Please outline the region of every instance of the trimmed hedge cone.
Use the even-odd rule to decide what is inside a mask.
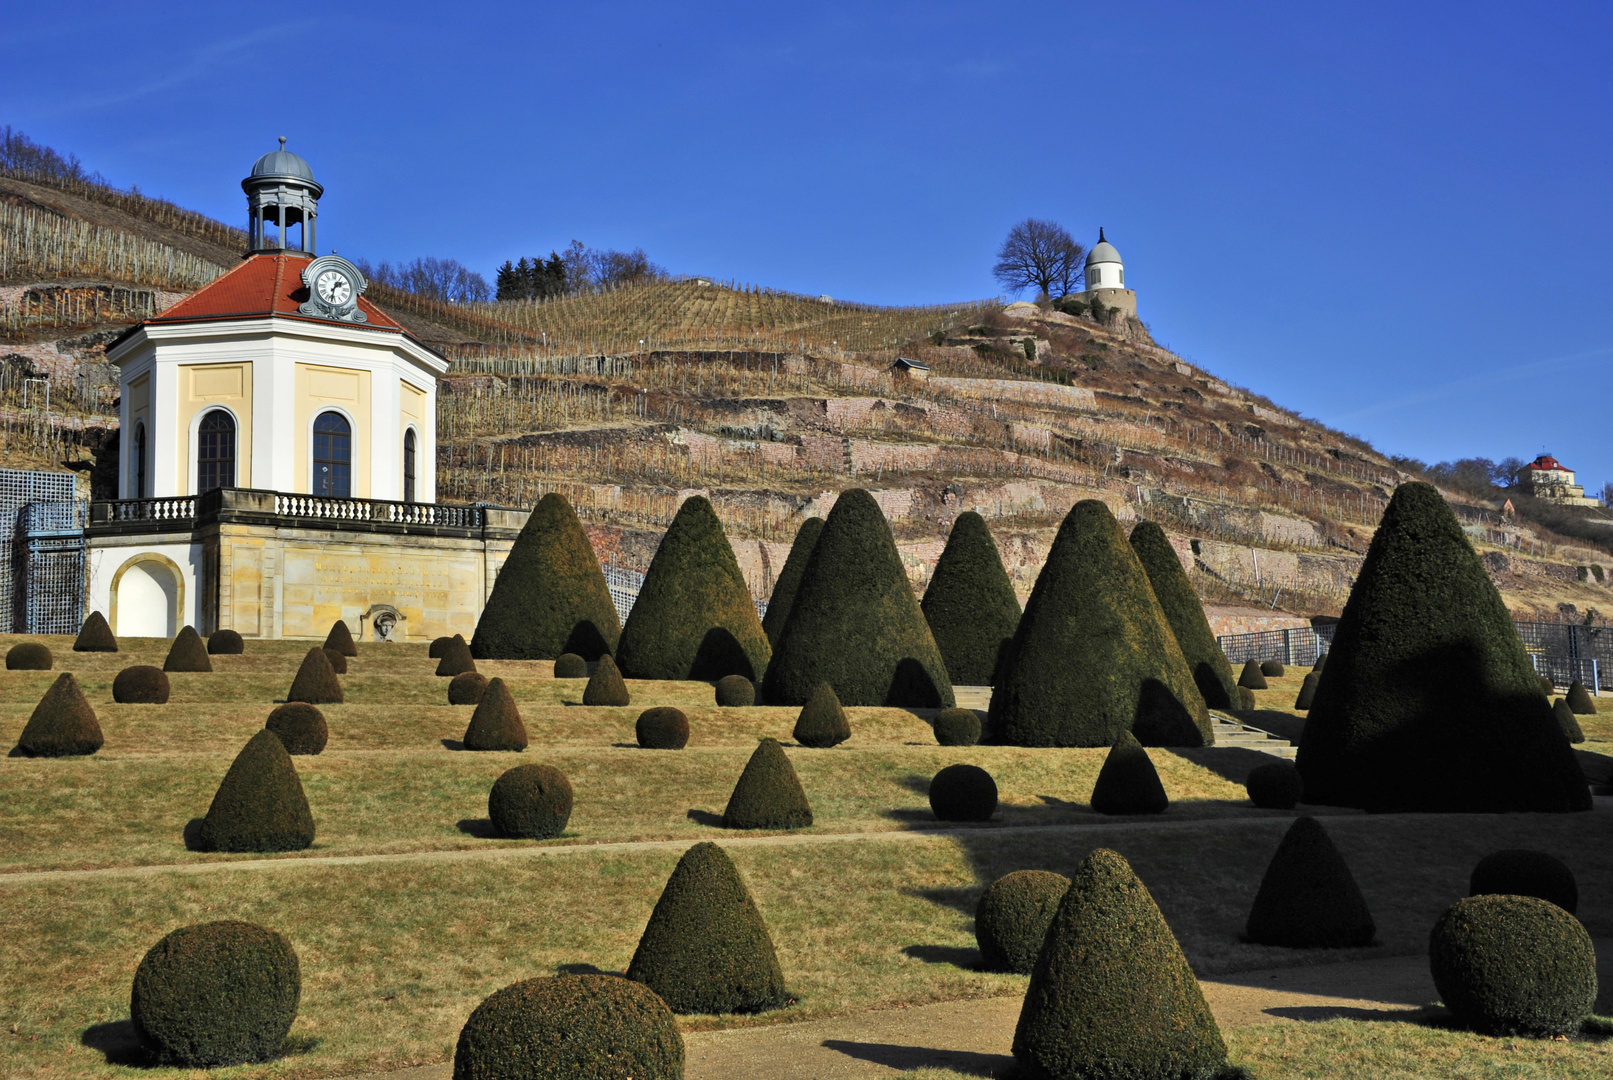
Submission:
[[[920,604],[954,685],[991,685],[1022,617],[1020,605],[989,529],[979,513],[970,510],[957,516]]]
[[[5,661],[7,670],[51,670],[53,666],[53,656],[50,649],[41,642],[23,642],[14,646],[7,652]]]
[[[1312,672],[1305,675],[1299,692],[1293,706],[1296,710],[1307,711],[1313,706],[1316,689],[1320,678],[1318,673]]]
[[[589,674],[586,660],[578,654],[572,653],[566,653],[558,657],[554,663],[553,676],[558,679],[587,679]]]
[[[1449,505],[1431,484],[1410,481],[1397,488],[1375,534],[1336,629],[1325,668],[1299,742],[1297,761],[1309,802],[1397,812],[1565,812],[1591,809],[1591,795],[1581,768],[1555,719],[1505,604]]]
[[[698,495],[685,499],[659,543],[613,654],[625,676],[640,679],[714,681],[733,674],[759,680],[765,671],[773,652],[725,531],[708,498]]]
[[[573,806],[573,789],[567,778],[557,769],[544,763],[516,766],[502,774],[495,782],[490,792],[488,804],[489,816],[496,830],[506,838],[547,839],[559,836],[565,831]]]
[[[345,620],[338,619],[333,624],[323,645],[324,648],[338,652],[347,657],[357,657],[359,652],[350,630]]]
[[[989,970],[1030,975],[1058,907],[1070,886],[1070,880],[1062,875],[1041,870],[1022,870],[1010,873],[996,880],[982,893],[975,912],[975,931],[984,966]]]
[[[440,636],[433,639],[428,648],[428,658],[433,659],[440,659],[448,643],[452,641],[452,636]]]
[[[453,677],[468,671],[476,671],[476,666],[471,651],[462,636],[455,634],[443,648],[435,674],[440,677]]]
[[[1123,815],[1161,813],[1169,807],[1169,799],[1147,750],[1128,732],[1124,732],[1114,743],[1097,777],[1091,798],[1093,810],[1106,815]]]
[[[1553,705],[1553,715],[1564,735],[1570,743],[1576,744],[1585,742],[1585,734],[1572,709],[1564,698],[1558,698]]]
[[[191,1068],[209,1068],[268,1061],[278,1053],[297,1015],[300,998],[300,965],[295,951],[283,935],[251,923],[229,920],[182,927],[166,935],[143,956],[132,985],[130,1013],[141,1042],[162,1064]]]
[[[510,692],[502,678],[495,677],[489,681],[474,711],[462,741],[464,748],[470,751],[521,751],[527,747],[529,740],[522,718]]]
[[[468,1018],[458,1038],[453,1063],[452,1080],[597,1080],[604,1077],[637,1080],[683,1080],[684,1045],[673,1014],[653,991],[628,979],[603,975],[562,975],[521,981],[501,989],[482,1001]]]
[[[1013,1053],[1024,1075],[1032,1080],[1065,1080],[1069,1078],[1113,1078],[1117,1080],[1171,1080],[1208,1075],[1225,1066],[1225,1046],[1193,972],[1152,897],[1122,855],[1100,848],[1082,861],[1058,907],[1034,966],[1013,1041]]]
[[[471,641],[471,654],[482,659],[553,659],[572,651],[591,661],[616,651],[621,634],[620,622],[595,551],[569,502],[559,493],[549,493],[538,502],[498,574]]]
[[[1577,715],[1595,715],[1597,710],[1591,695],[1582,681],[1575,679],[1570,685],[1565,698],[1571,710]]]
[[[791,736],[802,746],[821,749],[835,746],[851,737],[849,720],[831,685],[825,681],[819,685],[799,714]]]
[[[244,655],[244,640],[238,632],[232,629],[221,629],[213,632],[207,639],[207,651],[209,655]]]
[[[721,707],[749,707],[755,704],[755,688],[751,680],[742,675],[727,675],[718,680],[714,687],[716,703]]]
[[[1598,989],[1594,946],[1580,922],[1557,905],[1535,897],[1508,895],[1481,895],[1460,900],[1443,914],[1431,932],[1429,949],[1431,974],[1444,1004],[1461,1020],[1481,1033],[1502,1036],[1546,1037],[1576,1034],[1591,1011]]]
[[[809,827],[813,822],[812,810],[793,767],[776,739],[764,738],[750,757],[731,795],[723,816],[723,827],[733,829],[792,829]]]
[[[324,648],[316,647],[309,650],[301,664],[287,695],[287,700],[317,705],[322,704],[338,704],[343,702],[343,690]]]
[[[17,749],[24,756],[41,757],[83,756],[95,753],[105,743],[95,712],[79,688],[73,673],[62,673],[46,692],[34,709],[18,740]]]
[[[797,531],[785,564],[774,584],[762,625],[772,647],[776,650],[806,566],[823,528],[824,522],[822,518],[810,517],[805,520]]]
[[[121,670],[113,681],[113,693],[114,701],[121,704],[167,704],[170,694],[170,685],[167,675],[159,668],[148,665],[137,665]]]
[[[1493,894],[1532,896],[1555,904],[1572,915],[1577,911],[1578,891],[1576,879],[1571,871],[1563,862],[1544,852],[1524,849],[1507,849],[1486,856],[1475,867],[1470,876],[1470,896]]]
[[[636,739],[640,748],[670,750],[679,750],[685,747],[689,738],[690,728],[687,716],[678,708],[667,706],[646,709],[637,719],[635,727]]]
[[[1269,688],[1261,664],[1254,660],[1248,660],[1242,669],[1238,679],[1238,686],[1244,688],[1252,690],[1264,690]]]
[[[939,771],[930,782],[928,797],[932,811],[938,820],[958,822],[988,822],[994,814],[998,803],[998,791],[994,780],[987,771],[977,766],[959,763],[948,766]]]
[[[322,752],[328,742],[328,724],[321,711],[313,705],[300,702],[289,702],[279,706],[271,712],[266,722],[265,729],[277,735],[289,755],[316,755]]]
[[[1235,676],[1209,624],[1201,602],[1164,531],[1156,522],[1143,521],[1133,528],[1128,541],[1141,563],[1201,694],[1210,708],[1228,709],[1237,707]]]
[[[982,726],[978,714],[970,709],[952,708],[939,711],[933,722],[933,731],[938,744],[948,746],[972,746],[979,743],[982,732]]]
[[[657,902],[627,970],[627,978],[653,989],[675,1013],[755,1013],[786,1005],[789,996],[767,927],[746,885],[726,853],[715,843],[702,842],[688,849],[680,859]]]
[[[1266,660],[1261,662],[1260,667],[1262,675],[1268,678],[1277,678],[1284,677],[1286,673],[1285,667],[1280,661],[1274,660]]]
[[[611,656],[607,654],[600,657],[584,689],[583,704],[589,706],[608,706],[619,707],[631,704],[631,697],[620,671]]]
[[[327,648],[322,649],[331,665],[333,672],[338,675],[346,674],[348,670],[347,656],[338,650]]]
[[[486,690],[489,680],[479,672],[471,671],[454,676],[448,687],[448,704],[453,705],[475,705],[479,703]]]
[[[212,672],[212,667],[206,646],[195,629],[187,624],[178,633],[172,643],[163,665],[163,670],[169,672]]]
[[[1279,760],[1259,765],[1252,769],[1246,778],[1245,785],[1249,798],[1256,806],[1267,809],[1291,809],[1303,800],[1303,781],[1296,767],[1289,761]]]
[[[114,653],[118,652],[117,641],[105,617],[97,610],[90,613],[84,621],[72,647],[74,652],[103,652]]]
[[[1375,923],[1350,869],[1321,824],[1311,816],[1299,817],[1283,838],[1264,875],[1245,927],[1248,940],[1256,943],[1291,948],[1344,948],[1371,945],[1375,935]]]
[[[297,771],[279,735],[267,728],[253,736],[232,763],[218,789],[200,829],[202,845],[208,850],[235,852],[273,852],[303,850],[312,844],[316,829]]]

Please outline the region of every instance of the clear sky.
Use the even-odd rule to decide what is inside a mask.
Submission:
[[[124,184],[245,225],[239,178],[283,134],[323,181],[320,246],[375,261],[425,255],[457,258],[489,276],[499,262],[566,246],[640,247],[668,269],[876,303],[930,303],[997,294],[989,266],[1008,226],[1027,215],[1057,219],[1088,245],[1105,225],[1156,337],[1212,372],[1393,452],[1428,459],[1556,453],[1593,489],[1612,479],[1613,247],[1613,7],[1595,3],[1120,4],[484,4],[464,1],[375,5],[26,4],[0,22],[0,118]]]

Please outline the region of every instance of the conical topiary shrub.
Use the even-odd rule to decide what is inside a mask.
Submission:
[[[332,668],[333,672],[338,675],[346,674],[348,669],[346,655],[338,650],[324,647],[323,651]]]
[[[677,750],[684,748],[689,738],[690,728],[686,713],[674,707],[664,706],[644,710],[637,719],[635,726],[636,741],[641,748],[654,749]]]
[[[137,970],[131,992],[130,1013],[139,1040],[161,1064],[190,1068],[209,1068],[268,1061],[277,1056],[297,1014],[300,1000],[300,967],[296,953],[282,934],[241,921],[219,921],[177,928],[147,951]]]
[[[121,670],[113,680],[113,701],[122,704],[167,704],[170,694],[170,683],[166,673],[152,665],[137,665]]]
[[[803,574],[824,525],[823,518],[811,517],[806,519],[798,529],[785,563],[774,583],[762,625],[772,647],[776,649]]]
[[[117,641],[104,616],[98,611],[92,611],[82,625],[72,647],[74,652],[103,652],[116,653],[118,649]]]
[[[187,624],[177,634],[164,661],[163,670],[167,672],[211,672],[212,668],[205,644],[193,627]]]
[[[991,685],[1021,617],[1020,605],[990,531],[979,514],[969,510],[956,518],[944,549],[926,589],[921,606],[954,685]]]
[[[1568,741],[1575,744],[1585,742],[1585,734],[1572,709],[1564,698],[1558,698],[1553,705],[1553,715]]]
[[[848,718],[831,685],[824,681],[817,688],[799,714],[792,735],[797,743],[811,748],[830,748],[850,738],[851,732]]]
[[[1240,673],[1237,686],[1252,690],[1263,690],[1268,689],[1267,681],[1260,662],[1252,659],[1246,662]]]
[[[1480,860],[1471,873],[1469,896],[1493,894],[1531,896],[1552,902],[1572,915],[1577,911],[1578,891],[1577,882],[1570,868],[1560,860],[1544,852],[1525,849],[1508,849],[1492,853]]]
[[[448,687],[448,704],[453,705],[475,705],[479,703],[490,680],[479,672],[471,671],[454,676]]]
[[[683,1080],[685,1048],[674,1016],[664,1001],[644,986],[617,976],[588,974],[528,979],[505,987],[482,1001],[472,1012],[458,1037],[451,1080],[592,1080],[609,1077],[636,1080]]]
[[[609,593],[598,558],[573,509],[563,496],[552,492],[539,500],[498,574],[471,641],[471,654],[482,659],[553,659],[572,651],[591,661],[617,649],[621,631],[618,614]]]
[[[316,706],[301,702],[288,702],[277,707],[270,714],[264,727],[279,737],[289,755],[316,755],[322,752],[328,742],[328,725],[322,713]]]
[[[628,706],[631,702],[631,697],[620,671],[610,655],[601,656],[584,689],[583,704],[590,706]]]
[[[440,677],[454,677],[469,671],[476,671],[476,666],[471,651],[462,636],[455,634],[444,647],[435,674]]]
[[[1315,692],[1320,678],[1319,674],[1314,671],[1305,675],[1302,685],[1293,706],[1296,710],[1307,711],[1311,708],[1314,702]]]
[[[528,736],[518,709],[504,681],[496,677],[489,681],[473,714],[462,741],[465,749],[473,751],[523,751],[528,744]]]
[[[1537,897],[1512,895],[1482,895],[1461,899],[1442,915],[1429,937],[1430,970],[1442,1002],[1462,1021],[1485,1035],[1549,1037],[1577,1034],[1590,1013],[1598,992],[1595,949],[1585,926],[1559,906]]]
[[[984,967],[988,970],[1030,975],[1032,971],[1053,918],[1070,885],[1069,879],[1059,874],[1037,870],[1023,870],[1010,873],[996,880],[982,893],[975,912],[975,932]]]
[[[316,647],[309,650],[300,666],[287,696],[287,701],[315,704],[343,703],[343,693],[341,685],[323,648]]]
[[[95,753],[104,743],[103,735],[94,711],[80,689],[72,673],[62,673],[46,692],[34,709],[18,740],[17,750],[24,755],[38,757],[81,756]]]
[[[428,658],[433,659],[440,659],[444,650],[453,639],[452,636],[438,636],[432,640],[428,648]]]
[[[1315,672],[1320,672],[1324,670],[1327,657],[1327,652],[1320,652],[1317,657],[1311,669]]]
[[[359,655],[358,650],[346,621],[338,618],[333,624],[324,643],[324,648],[336,651],[347,657],[355,657]]]
[[[1130,1080],[1174,1080],[1211,1075],[1225,1064],[1225,1046],[1193,972],[1152,897],[1120,854],[1101,848],[1087,857],[1076,871],[1052,921],[1030,979],[1013,1041],[1013,1053],[1026,1076],[1041,1078],[1110,1078]]]
[[[237,852],[275,852],[307,849],[314,840],[315,826],[299,776],[279,735],[266,729],[255,734],[232,763],[216,793],[200,829],[202,845],[209,850]]]
[[[653,989],[675,1013],[752,1013],[778,1008],[789,998],[770,934],[752,897],[727,854],[714,843],[705,842],[694,845],[681,857],[656,904],[627,971],[627,978]]]
[[[930,781],[928,797],[932,812],[938,820],[957,822],[983,822],[992,819],[998,804],[998,791],[995,781],[987,771],[975,765],[960,763],[944,767]]]
[[[1229,709],[1237,706],[1236,679],[1208,621],[1201,602],[1175,550],[1158,524],[1144,520],[1133,528],[1129,542],[1141,563],[1201,694],[1210,708]]]
[[[1253,690],[1247,687],[1239,685],[1238,689],[1239,708],[1242,710],[1254,710],[1257,706],[1257,701]]]
[[[979,743],[982,732],[982,726],[978,714],[972,709],[952,708],[939,711],[933,722],[933,731],[938,745],[953,746],[971,746]]]
[[[226,628],[215,631],[207,637],[207,651],[209,655],[242,655],[244,651],[244,641],[241,635],[235,630]]]
[[[614,653],[623,674],[638,679],[714,681],[733,674],[755,681],[765,672],[772,652],[749,590],[722,525],[708,499],[699,495],[685,499],[664,535],[645,576]]]
[[[1130,732],[1124,732],[1113,745],[1097,777],[1091,798],[1091,805],[1095,811],[1108,815],[1159,813],[1168,808],[1169,800],[1148,753]]]
[[[1341,948],[1371,945],[1375,935],[1375,925],[1366,902],[1348,866],[1319,821],[1303,815],[1288,829],[1265,873],[1246,924],[1247,939],[1255,943],[1291,948]]]
[[[1591,695],[1582,681],[1575,679],[1570,685],[1565,698],[1571,710],[1577,715],[1595,715],[1597,710]]]
[[[554,663],[553,676],[557,679],[587,679],[588,673],[587,661],[577,654],[573,653],[566,653],[557,658]]]
[[[813,821],[812,811],[795,771],[777,740],[764,737],[747,763],[732,793],[723,816],[723,827],[735,829],[791,829],[809,827]]]
[[[564,831],[572,811],[574,794],[570,781],[557,769],[547,764],[527,764],[505,771],[495,782],[488,797],[489,818],[500,835],[508,838],[547,839],[560,836]]]
[[[1543,694],[1545,694],[1548,698],[1555,693],[1556,689],[1555,684],[1549,676],[1541,675],[1538,678],[1539,685]]]
[[[764,700],[773,705],[804,705],[821,682],[830,682],[842,704],[861,706],[951,707],[955,702],[945,665],[911,587],[883,512],[868,491],[854,488],[840,494],[809,559],[766,678]]]
[[[1477,812],[1590,810],[1592,801],[1583,773],[1551,711],[1507,609],[1449,506],[1433,485],[1415,481],[1398,487],[1378,527],[1337,627],[1316,696],[1300,738],[1297,760],[1309,802],[1390,811]]]
[[[722,677],[717,681],[714,688],[716,703],[721,707],[749,707],[755,704],[755,689],[752,681],[742,675],[735,674]]]
[[[1144,745],[1201,746],[1214,741],[1208,711],[1143,567],[1107,506],[1094,499],[1077,503],[1063,521],[1022,618],[1001,677],[992,695],[988,725],[993,741],[1021,746],[1112,746],[1120,734],[1131,730]]]
[[[53,666],[53,656],[50,649],[42,643],[29,641],[17,644],[7,651],[5,661],[7,670],[51,670]]]

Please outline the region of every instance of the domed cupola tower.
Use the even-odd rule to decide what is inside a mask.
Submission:
[[[249,253],[277,250],[290,250],[315,254],[318,202],[324,188],[314,179],[311,168],[303,158],[285,149],[286,138],[279,137],[280,148],[259,158],[241,184],[247,196],[249,216]],[[292,226],[300,226],[293,234]]]
[[[1085,265],[1085,278],[1086,290],[1081,297],[1093,306],[1100,304],[1105,308],[1122,312],[1125,316],[1135,319],[1137,312],[1135,291],[1126,287],[1123,262],[1117,249],[1107,241],[1101,226],[1099,239],[1088,254]]]

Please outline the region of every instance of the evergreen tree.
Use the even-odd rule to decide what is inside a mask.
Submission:
[[[785,564],[775,581],[762,625],[772,648],[777,648],[778,642],[788,618],[804,570],[823,528],[823,518],[812,517],[805,520],[797,531]]]
[[[955,685],[990,685],[1021,618],[1021,608],[992,536],[982,517],[972,510],[957,517],[920,606]]]
[[[1236,681],[1230,665],[1209,624],[1200,601],[1174,549],[1159,524],[1143,521],[1133,528],[1129,541],[1143,566],[1195,681],[1208,707],[1230,710],[1236,704]]]
[[[307,849],[314,839],[315,827],[299,775],[279,735],[265,728],[252,737],[230,766],[201,825],[201,841],[208,850],[243,852],[275,852]]]

